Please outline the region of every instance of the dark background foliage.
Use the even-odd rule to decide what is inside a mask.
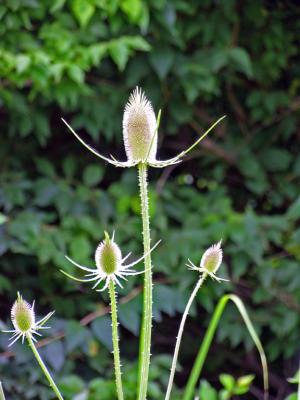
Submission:
[[[62,115],[89,142],[103,153],[124,159],[121,125],[123,108],[130,92],[136,85],[141,85],[157,110],[162,109],[159,158],[172,156],[193,142],[197,136],[221,115],[226,114],[226,119],[180,166],[150,172],[152,231],[153,240],[161,238],[163,243],[153,256],[155,268],[153,354],[149,399],[162,399],[180,316],[196,278],[185,266],[188,256],[197,264],[205,247],[223,238],[225,257],[221,273],[231,279],[231,283],[218,285],[209,281],[201,291],[186,330],[180,358],[181,368],[176,378],[178,396],[185,383],[211,314],[218,299],[225,292],[236,292],[244,301],[264,344],[271,370],[271,399],[284,399],[292,389],[286,380],[297,368],[299,355],[300,245],[300,201],[299,104],[300,71],[299,56],[300,7],[296,1],[227,0],[222,1],[152,0],[3,0],[0,5],[0,122],[1,130],[0,249],[1,255],[0,288],[1,326],[8,324],[10,308],[18,289],[30,301],[36,298],[38,314],[56,310],[49,336],[41,342],[41,353],[55,375],[67,399],[114,399],[108,298],[67,280],[58,270],[75,271],[64,258],[65,252],[82,264],[91,265],[94,250],[105,229],[111,232],[116,228],[116,237],[124,252],[142,253],[136,170],[117,170],[106,165],[83,148],[60,121]],[[258,356],[236,310],[228,306],[205,366],[204,376],[214,387],[219,387],[218,374],[225,371],[236,377],[251,373],[256,375],[249,398],[262,399],[262,379]],[[0,335],[0,376],[9,399],[51,399],[51,395],[26,346],[17,345],[8,352],[6,335]],[[129,281],[120,293],[121,342],[127,398],[134,399],[141,304],[141,277]]]

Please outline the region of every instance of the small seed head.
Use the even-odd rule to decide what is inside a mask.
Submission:
[[[129,161],[136,161],[155,160],[157,149],[157,136],[156,132],[157,126],[156,118],[151,104],[139,87],[137,87],[130,96],[129,100],[125,108],[123,119],[123,136],[126,153]]]
[[[221,241],[218,243],[213,245],[205,251],[203,255],[200,263],[200,267],[206,269],[207,271],[215,274],[221,265],[222,259],[223,253],[222,255]]]
[[[95,260],[97,268],[99,269],[107,275],[114,274],[118,269],[121,264],[122,260],[122,256],[121,251],[117,244],[113,240],[109,238],[109,235],[105,231],[105,239],[99,245],[96,250],[95,255]]]
[[[11,312],[11,319],[15,329],[23,333],[25,333],[29,332],[31,328],[35,325],[35,317],[33,309],[31,305],[27,302],[18,294],[18,298],[13,305]]]

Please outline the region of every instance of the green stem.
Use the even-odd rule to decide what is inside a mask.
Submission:
[[[51,388],[52,388],[56,395],[59,400],[63,400],[63,398],[59,390],[49,372],[41,357],[40,356],[30,335],[27,335],[26,337],[28,341],[30,347],[33,352],[36,359],[38,363],[45,375],[48,381]]]
[[[4,392],[2,387],[2,383],[0,381],[0,400],[5,400],[5,397]]]
[[[165,400],[169,400],[170,398],[173,383],[175,374],[179,351],[180,346],[185,325],[186,320],[191,306],[196,296],[198,291],[207,277],[207,273],[204,273],[199,279],[189,299],[183,314],[180,325],[176,342],[173,359],[171,369],[168,385]]]
[[[244,305],[240,298],[233,294],[226,294],[221,297],[215,309],[202,342],[194,364],[183,395],[183,400],[192,400],[195,396],[195,387],[200,378],[201,372],[217,328],[219,322],[226,305],[231,300],[236,305],[242,317],[250,335],[253,340],[260,355],[263,371],[264,391],[265,389],[264,400],[268,400],[268,390],[269,386],[268,377],[268,366],[263,347],[251,321]]]
[[[148,380],[151,350],[151,340],[152,318],[152,276],[151,265],[150,242],[149,208],[148,203],[147,176],[147,164],[140,163],[138,167],[140,192],[143,233],[144,254],[148,253],[144,260],[145,269],[144,282],[143,314],[140,342],[139,359],[138,400],[145,400],[147,395]]]
[[[117,306],[116,301],[115,286],[114,282],[110,279],[109,286],[109,290],[111,306],[112,328],[113,351],[114,359],[115,375],[116,381],[116,385],[118,400],[124,400],[123,392],[121,374],[120,352],[119,347],[118,325],[117,314]]]

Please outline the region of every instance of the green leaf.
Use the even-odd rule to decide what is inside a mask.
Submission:
[[[65,357],[63,345],[61,341],[57,340],[47,345],[43,351],[44,357],[46,360],[56,372],[60,371],[64,363],[65,359]]]
[[[90,391],[89,400],[99,400],[97,399],[106,400],[110,400],[114,398],[115,398],[115,382],[98,378],[94,379],[90,382]]]
[[[144,6],[141,0],[122,0],[120,6],[122,10],[128,17],[132,22],[139,22],[140,17]]]
[[[211,400],[218,400],[218,395],[216,390],[205,380],[201,380],[199,391],[199,397],[200,399]]]
[[[289,383],[298,384],[300,385],[300,370],[298,370],[293,377],[287,379],[287,380]]]
[[[236,383],[238,387],[242,387],[244,386],[249,387],[253,381],[255,377],[254,375],[246,375],[239,378],[238,379]]]
[[[121,40],[114,40],[110,42],[108,49],[111,56],[113,60],[116,64],[121,72],[122,71],[123,71],[126,65],[129,58],[130,52],[128,45],[123,41]]]
[[[158,75],[160,79],[164,79],[167,75],[171,68],[174,62],[174,54],[172,50],[168,47],[164,47],[160,46],[153,49],[149,55],[149,59],[150,63],[155,71]]]
[[[300,195],[290,206],[287,211],[287,217],[293,220],[296,220],[300,218]]]
[[[72,398],[77,394],[84,390],[85,386],[85,385],[82,379],[75,375],[70,375],[63,377],[59,382],[59,387],[63,395]]]
[[[89,335],[89,331],[78,322],[76,321],[69,321],[66,323],[65,332],[66,352],[70,353],[70,352],[87,342]]]
[[[94,321],[91,325],[92,329],[93,332],[99,341],[104,344],[106,348],[110,351],[112,350],[112,338],[111,325],[111,321],[109,317],[105,316],[103,316]]]
[[[25,54],[21,54],[21,55],[16,56],[16,69],[18,73],[21,73],[25,71],[29,68],[30,64],[31,61],[29,56]]]
[[[4,214],[0,213],[0,225],[5,224],[3,223],[7,222],[8,219]]]
[[[252,64],[249,55],[245,49],[237,47],[233,48],[229,51],[229,59],[232,60],[233,64],[236,68],[237,70],[246,74],[249,78],[253,76]]]
[[[96,186],[102,179],[104,175],[104,169],[101,165],[97,164],[91,164],[93,165],[89,165],[84,169],[83,176],[83,180],[86,185],[90,187]]]
[[[75,82],[79,84],[81,84],[85,81],[84,80],[85,75],[83,70],[78,66],[74,64],[73,64],[68,67],[68,74],[71,79]]]
[[[87,0],[73,0],[71,4],[71,6],[73,13],[75,17],[78,21],[80,23],[81,27],[86,27],[90,20],[94,14],[95,10],[95,6],[94,5],[91,1]]]
[[[269,148],[263,151],[263,153],[261,157],[261,161],[267,170],[274,172],[286,171],[289,167],[292,160],[292,156],[287,150],[283,149],[275,148],[276,147],[272,148]]]
[[[141,306],[140,299],[136,299],[124,304],[120,304],[119,307],[119,314],[118,312],[120,322],[123,326],[135,335],[138,336],[140,327],[140,318]]]
[[[219,379],[222,385],[229,391],[230,391],[234,388],[235,384],[235,380],[231,375],[227,374],[221,374],[219,377]]]

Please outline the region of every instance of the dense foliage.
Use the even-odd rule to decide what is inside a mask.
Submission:
[[[114,397],[110,329],[106,294],[101,297],[87,288],[70,282],[59,272],[60,267],[73,274],[72,266],[63,258],[65,253],[86,265],[91,264],[93,252],[105,229],[111,232],[114,228],[123,249],[138,255],[142,253],[136,171],[113,169],[91,155],[72,137],[60,120],[62,115],[92,144],[106,154],[113,154],[125,159],[121,134],[122,111],[130,91],[136,85],[142,85],[157,110],[162,107],[159,155],[163,158],[172,155],[192,142],[199,133],[222,114],[228,117],[191,155],[186,162],[163,171],[150,171],[153,241],[162,237],[163,243],[153,256],[155,268],[155,303],[154,352],[149,399],[163,398],[179,318],[196,277],[184,267],[188,257],[198,263],[204,248],[222,237],[225,251],[224,276],[229,276],[232,283],[224,285],[207,284],[198,296],[198,307],[186,331],[186,343],[181,354],[182,369],[177,377],[178,387],[184,385],[210,314],[219,296],[226,291],[236,292],[242,297],[261,336],[271,365],[271,392],[283,397],[290,392],[285,378],[294,374],[299,353],[300,244],[300,162],[298,125],[300,68],[297,42],[300,23],[298,2],[248,0],[244,1],[130,0],[4,0],[0,5],[0,59],[1,131],[0,248],[1,256],[0,289],[2,327],[8,320],[10,306],[18,289],[29,300],[38,299],[38,312],[57,310],[50,336],[61,340],[47,340],[41,350],[45,360],[57,375],[66,399],[110,399]],[[206,365],[206,379],[218,387],[218,372],[230,372],[237,378],[243,374],[256,373],[253,396],[261,391],[261,374],[256,354],[237,313],[230,307],[223,318],[218,340]],[[7,393],[14,399],[50,399],[50,393],[29,361],[29,351],[18,344],[18,356],[7,352],[7,337],[0,335],[0,375]],[[124,375],[128,399],[134,399],[139,325],[141,308],[140,277],[130,280],[120,295],[121,348],[127,360]]]

